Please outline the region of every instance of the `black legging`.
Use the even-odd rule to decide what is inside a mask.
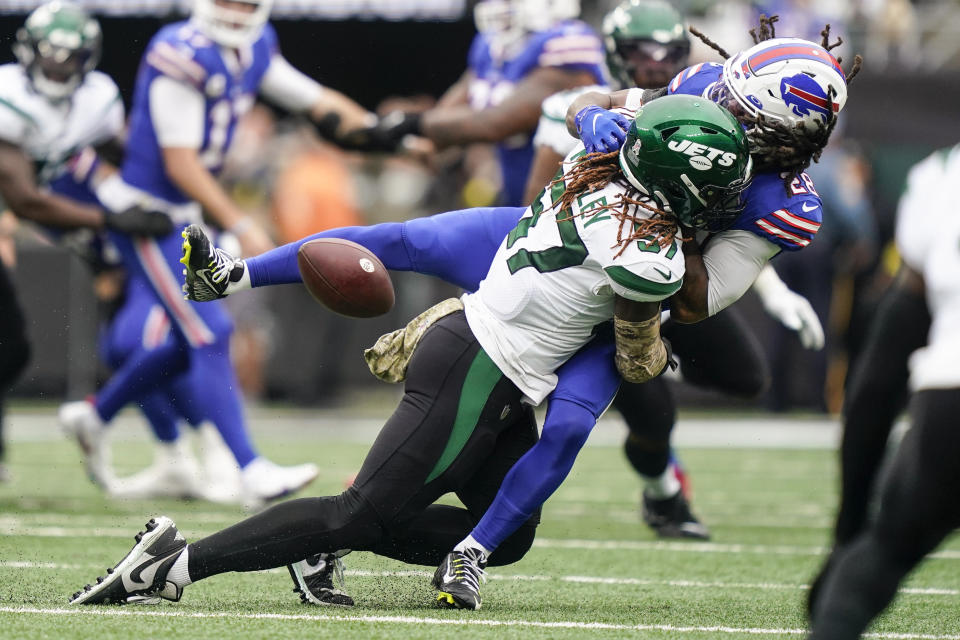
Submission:
[[[411,563],[435,565],[472,530],[492,502],[508,470],[538,439],[532,408],[522,402],[523,393],[487,358],[469,328],[462,311],[443,318],[423,336],[409,365],[403,398],[370,449],[353,486],[339,496],[303,499],[282,503],[189,546],[189,574],[194,581],[223,572],[260,570],[290,564],[317,553],[348,549],[372,551]],[[536,513],[491,556],[491,565],[517,561],[531,547],[540,512]],[[448,492],[456,493],[466,508],[432,504]]]
[[[18,302],[13,284],[2,262],[0,262],[0,460],[4,456],[3,419],[4,397],[24,369],[30,358],[30,349],[26,334],[23,313]]]
[[[681,372],[687,382],[739,397],[752,398],[762,394],[769,384],[770,374],[761,346],[738,311],[732,307],[696,324],[669,323],[662,332],[670,340],[674,351],[681,359]],[[626,456],[636,471],[644,476],[655,477],[663,473],[669,461],[670,435],[676,421],[676,404],[669,385],[660,377],[642,384],[623,383],[612,405],[621,412],[629,428],[625,449]]]
[[[881,503],[876,522],[868,526],[846,547],[837,550],[832,567],[827,573],[813,608],[811,640],[852,640],[858,638],[871,621],[892,601],[903,578],[952,531],[960,525],[960,433],[956,423],[960,410],[960,388],[919,391],[911,402],[912,427],[899,448],[881,492]]]

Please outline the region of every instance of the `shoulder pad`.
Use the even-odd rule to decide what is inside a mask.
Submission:
[[[676,93],[701,96],[709,85],[717,81],[722,73],[722,65],[715,63],[702,63],[686,68],[675,76],[668,85],[668,95]]]
[[[789,194],[779,173],[766,172],[756,175],[745,195],[747,204],[744,211],[731,228],[749,231],[774,243],[783,250],[796,251],[810,244],[822,224],[822,203],[809,176],[804,173],[790,185]]]

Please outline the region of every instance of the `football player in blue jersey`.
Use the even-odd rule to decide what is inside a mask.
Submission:
[[[709,530],[696,518],[689,505],[688,477],[670,448],[670,437],[677,418],[676,403],[669,385],[661,378],[642,385],[624,384],[613,402],[630,429],[625,444],[625,455],[643,481],[641,517],[660,537],[709,539]],[[690,43],[681,15],[663,0],[626,0],[603,18],[603,32],[607,63],[615,87],[665,87],[673,80],[695,72],[696,67],[686,67]],[[664,335],[671,341],[686,381],[742,398],[755,398],[770,385],[770,376],[764,355],[748,324],[735,309],[726,309],[692,326],[670,322],[664,325]],[[584,87],[553,95],[544,102],[544,113],[535,137],[536,157],[526,192],[535,194],[553,175],[559,162],[579,141],[568,133],[563,121],[572,102],[598,87]],[[770,265],[765,266],[752,286],[766,309],[788,327],[799,332],[803,345],[815,349],[822,348],[824,340],[822,327],[808,300],[788,289]],[[634,91],[624,106],[629,112],[640,106],[643,93]]]
[[[603,50],[601,42],[590,26],[576,18],[579,13],[579,0],[481,0],[474,9],[478,33],[468,53],[468,70],[441,98],[436,107],[421,114],[395,114],[384,119],[377,134],[389,146],[398,144],[406,134],[416,134],[427,138],[438,147],[483,142],[496,144],[503,182],[502,204],[506,206],[525,206],[524,189],[533,156],[532,140],[540,114],[540,105],[547,96],[572,87],[604,83]]]
[[[338,92],[322,86],[292,67],[280,54],[275,32],[267,21],[273,0],[197,0],[190,20],[165,26],[150,40],[138,73],[124,158],[119,178],[106,181],[98,188],[97,197],[112,210],[122,210],[135,203],[148,202],[182,224],[200,221],[201,208],[238,238],[247,253],[259,253],[273,246],[267,236],[231,201],[215,179],[233,139],[238,119],[250,108],[257,93],[291,111],[303,113],[333,129],[336,136],[373,123],[376,117]],[[318,472],[314,464],[283,468],[256,454],[246,432],[242,402],[228,355],[231,320],[219,305],[194,305],[180,296],[180,236],[175,232],[158,240],[136,240],[117,235],[111,238],[120,251],[129,279],[149,286],[173,322],[170,339],[153,349],[139,348],[129,355],[93,401],[70,403],[61,408],[61,421],[78,439],[93,475],[108,475],[103,454],[103,429],[123,406],[179,376],[203,370],[206,379],[219,381],[204,398],[205,417],[216,425],[240,466],[243,489],[250,503],[279,497],[310,483]]]

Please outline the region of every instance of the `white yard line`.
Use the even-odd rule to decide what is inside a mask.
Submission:
[[[22,614],[53,615],[114,616],[210,619],[219,618],[258,620],[345,622],[352,623],[387,623],[407,625],[468,626],[489,627],[525,627],[538,628],[623,631],[659,631],[675,633],[714,633],[756,635],[804,635],[809,632],[804,629],[774,628],[769,629],[716,626],[629,625],[593,622],[513,620],[498,620],[467,618],[434,618],[407,616],[346,615],[249,614],[225,612],[189,612],[91,608],[34,608],[0,607],[0,612]],[[870,633],[864,637],[903,640],[960,640],[960,635],[940,635],[905,633]]]
[[[807,590],[810,585],[802,584],[772,583],[748,583],[712,581],[680,580],[663,580],[570,575],[564,576],[488,573],[487,578],[496,581],[542,582],[559,581],[557,582],[626,586],[662,586],[684,588],[723,589],[787,590]],[[18,561],[0,561],[0,568],[43,569],[87,569],[94,570],[99,569],[100,564],[63,564],[44,562]],[[357,577],[366,577],[427,578],[432,577],[433,572],[418,570],[390,571],[358,570],[345,570],[346,576]],[[956,596],[960,595],[960,589],[933,587],[913,587],[900,589],[900,594]],[[271,573],[286,573],[286,569],[273,569]]]

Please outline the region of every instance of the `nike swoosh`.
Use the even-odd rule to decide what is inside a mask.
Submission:
[[[456,581],[456,575],[451,573],[451,565],[448,565],[445,571],[444,578],[444,583],[448,583]]]
[[[670,279],[672,275],[670,271],[665,272],[654,266],[654,270],[666,279],[668,280]]]
[[[178,549],[162,557],[154,557],[143,562],[132,570],[129,574],[129,580],[124,575],[124,585],[128,591],[138,587],[148,588],[152,586],[156,572],[162,563],[172,555],[180,553],[183,549]]]
[[[819,207],[816,205],[812,205],[808,207],[809,203],[804,202],[802,206],[802,210],[805,212],[810,212],[815,210]]]
[[[593,133],[596,134],[596,130],[595,126],[598,119],[601,115],[602,114],[596,114],[592,122],[592,125]]]

